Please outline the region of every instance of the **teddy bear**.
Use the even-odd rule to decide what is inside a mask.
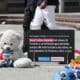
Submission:
[[[22,49],[20,47],[21,42],[22,38],[21,36],[17,31],[13,30],[7,30],[5,31],[0,33],[0,66],[3,67],[14,67],[18,68],[16,67],[22,68],[27,67],[31,67],[32,60],[28,58],[27,54],[28,54],[26,51],[26,57],[22,51]]]

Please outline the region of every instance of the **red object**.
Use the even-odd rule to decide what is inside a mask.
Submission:
[[[0,60],[4,59],[3,58],[3,54],[1,52],[0,54]]]
[[[80,50],[74,50],[75,53],[80,54]]]

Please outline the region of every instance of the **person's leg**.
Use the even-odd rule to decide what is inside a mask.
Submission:
[[[43,10],[39,8],[41,7],[37,7],[35,13],[35,14],[30,26],[30,30],[41,30],[41,26],[43,22],[44,18],[42,11]]]
[[[23,29],[23,49],[22,47],[23,51],[23,52],[27,52],[28,50],[28,30],[30,30],[29,27],[30,27],[30,23],[32,20],[34,12],[34,9],[32,12],[31,10],[27,8],[25,11],[24,16]]]
[[[44,16],[46,20],[48,28],[51,30],[57,29],[56,28],[55,15],[55,6],[47,6],[46,9],[43,10]]]

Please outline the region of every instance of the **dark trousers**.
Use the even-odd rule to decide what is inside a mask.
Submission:
[[[29,6],[27,7],[26,7],[24,12],[24,16],[23,29],[23,34],[24,38],[23,43],[23,52],[24,52],[28,51],[28,47],[27,42],[28,34],[27,33],[30,29],[29,30],[30,24],[30,23],[32,20],[34,15],[35,7]]]

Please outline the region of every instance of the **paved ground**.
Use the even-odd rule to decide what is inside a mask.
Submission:
[[[56,63],[37,63],[35,64],[40,65],[33,68],[0,68],[0,80],[51,80],[51,77],[54,72],[62,68],[63,68],[64,65],[59,65]],[[18,31],[21,35],[22,37],[23,30],[22,29],[22,25],[0,25],[0,31],[3,31],[7,29],[12,29]],[[58,27],[61,29],[74,29],[75,31],[75,48],[80,49],[80,35],[79,37],[80,31],[75,29],[75,28],[66,27],[65,25],[65,27],[61,26]]]
[[[35,63],[41,65],[33,68],[1,68],[0,71],[0,80],[51,80],[52,74],[59,69],[60,69],[64,66],[59,66],[52,64],[52,65],[49,63]],[[46,65],[43,65],[44,64]]]

